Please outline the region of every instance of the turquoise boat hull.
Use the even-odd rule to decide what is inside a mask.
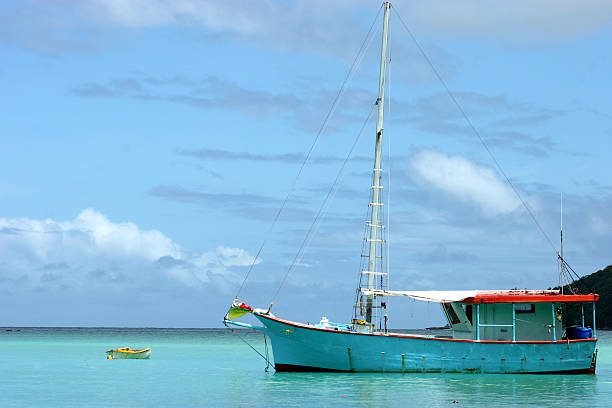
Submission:
[[[271,342],[275,368],[277,372],[290,371],[394,372],[503,373],[549,373],[580,374],[595,373],[597,339],[585,339],[554,341],[482,341],[399,334],[373,334],[325,329],[255,313],[255,317],[265,326],[263,330]]]

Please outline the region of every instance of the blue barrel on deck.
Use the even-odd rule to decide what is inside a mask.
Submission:
[[[574,339],[587,339],[592,337],[592,330],[591,328],[579,327],[575,327],[574,330]]]

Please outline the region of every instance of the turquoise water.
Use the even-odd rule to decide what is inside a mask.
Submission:
[[[21,328],[19,332],[0,329],[0,407],[169,407],[246,406],[384,406],[445,407],[449,406],[526,407],[612,407],[612,332],[600,332],[597,376],[442,374],[273,373],[265,373],[265,361],[240,340],[239,335],[226,329],[143,329],[79,328]],[[151,360],[105,360],[106,349],[124,346],[152,348]],[[238,332],[258,349],[263,351],[263,339],[261,333]]]

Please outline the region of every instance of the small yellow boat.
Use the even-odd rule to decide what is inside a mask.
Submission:
[[[151,351],[151,347],[147,348],[138,350],[133,350],[128,347],[114,349],[106,351],[107,359],[149,359]]]

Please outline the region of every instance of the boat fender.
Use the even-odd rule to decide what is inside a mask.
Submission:
[[[107,359],[113,359],[112,355],[107,355]]]

